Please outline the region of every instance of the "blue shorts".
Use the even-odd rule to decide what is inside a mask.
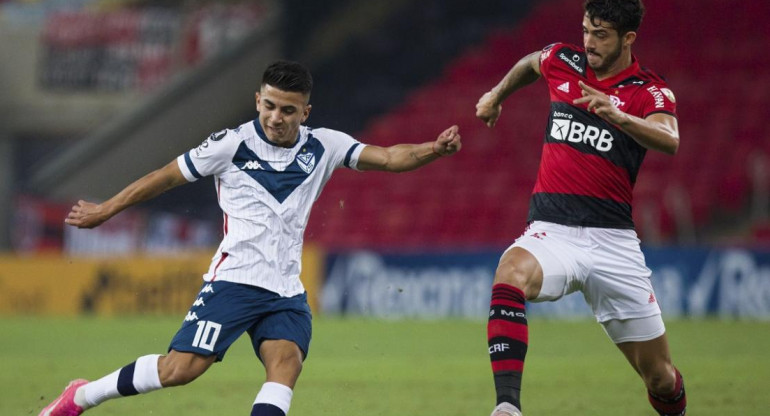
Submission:
[[[294,342],[303,351],[303,356],[307,356],[312,332],[311,327],[312,316],[305,293],[288,298],[259,287],[223,281],[209,283],[204,283],[199,294],[187,314],[183,324],[172,340],[169,349],[184,352],[190,352],[206,356],[217,355],[217,362],[222,360],[227,350],[243,332],[248,332],[255,352],[259,358],[259,347],[263,340],[288,340]]]

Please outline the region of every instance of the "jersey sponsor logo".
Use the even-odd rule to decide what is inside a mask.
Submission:
[[[606,152],[612,149],[614,139],[611,133],[605,129],[600,129],[591,125],[586,125],[577,121],[561,119],[553,119],[553,123],[550,132],[550,136],[556,140],[587,144],[602,152]]]
[[[567,93],[571,92],[570,91],[570,87],[569,82],[564,82],[564,83],[558,86],[557,89],[557,90]]]
[[[309,174],[313,171],[316,163],[315,159],[315,155],[312,153],[299,153],[296,158],[299,166],[303,171]],[[303,149],[303,152],[306,152],[306,149]]]
[[[253,161],[249,161],[245,162],[241,170],[257,170],[264,169],[258,161],[251,160]]]
[[[654,100],[656,109],[663,108],[664,108],[664,96],[663,92],[655,86],[654,85],[649,87],[648,86],[647,90],[652,96]]]
[[[188,311],[188,312],[185,318],[183,319],[187,322],[197,320],[199,319],[196,313]]]
[[[673,93],[670,89],[666,88],[661,88],[660,90],[665,96],[667,98],[673,103],[677,102]]]
[[[582,75],[584,74],[584,70],[578,63],[581,59],[579,54],[575,53],[570,57],[565,54],[564,52],[560,52],[558,55],[559,58],[577,72]]]
[[[511,349],[510,344],[506,343],[497,343],[490,346],[489,347],[489,354],[492,354],[498,352],[503,352]]]

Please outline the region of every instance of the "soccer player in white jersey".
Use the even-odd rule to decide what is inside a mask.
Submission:
[[[258,118],[231,130],[227,129],[213,134],[198,147],[185,153],[167,165],[139,179],[102,204],[78,201],[64,222],[79,228],[94,228],[130,206],[152,198],[169,189],[213,174],[220,207],[224,214],[224,238],[212,260],[199,295],[188,312],[166,355],[147,355],[95,381],[73,380],[58,398],[41,411],[40,416],[74,416],[107,400],[189,383],[205,372],[214,362],[222,360],[229,346],[245,331],[249,334],[256,354],[266,368],[266,379],[254,402],[250,416],[285,416],[288,412],[294,388],[309,348],[311,333],[311,317],[304,288],[299,278],[303,236],[312,205],[335,169],[342,166],[354,169],[399,172],[412,170],[460,150],[461,140],[456,126],[449,127],[433,141],[420,144],[400,144],[385,148],[362,144],[346,134],[328,129],[312,129],[303,125],[310,113],[311,74],[303,65],[281,60],[269,66],[264,73],[260,89],[255,95]]]

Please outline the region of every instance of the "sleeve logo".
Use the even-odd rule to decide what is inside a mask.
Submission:
[[[646,89],[652,96],[654,100],[656,110],[657,109],[664,108],[665,105],[663,99],[664,95],[662,91],[655,86],[653,86],[655,85],[651,86]]]
[[[666,88],[661,88],[660,90],[672,103],[676,103],[676,101],[675,97],[673,93],[670,89]]]

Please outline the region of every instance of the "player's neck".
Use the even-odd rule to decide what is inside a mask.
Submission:
[[[616,61],[605,70],[603,71],[594,71],[597,80],[602,81],[613,77],[617,75],[625,70],[632,65],[633,61],[632,55],[629,51],[621,54]]]

